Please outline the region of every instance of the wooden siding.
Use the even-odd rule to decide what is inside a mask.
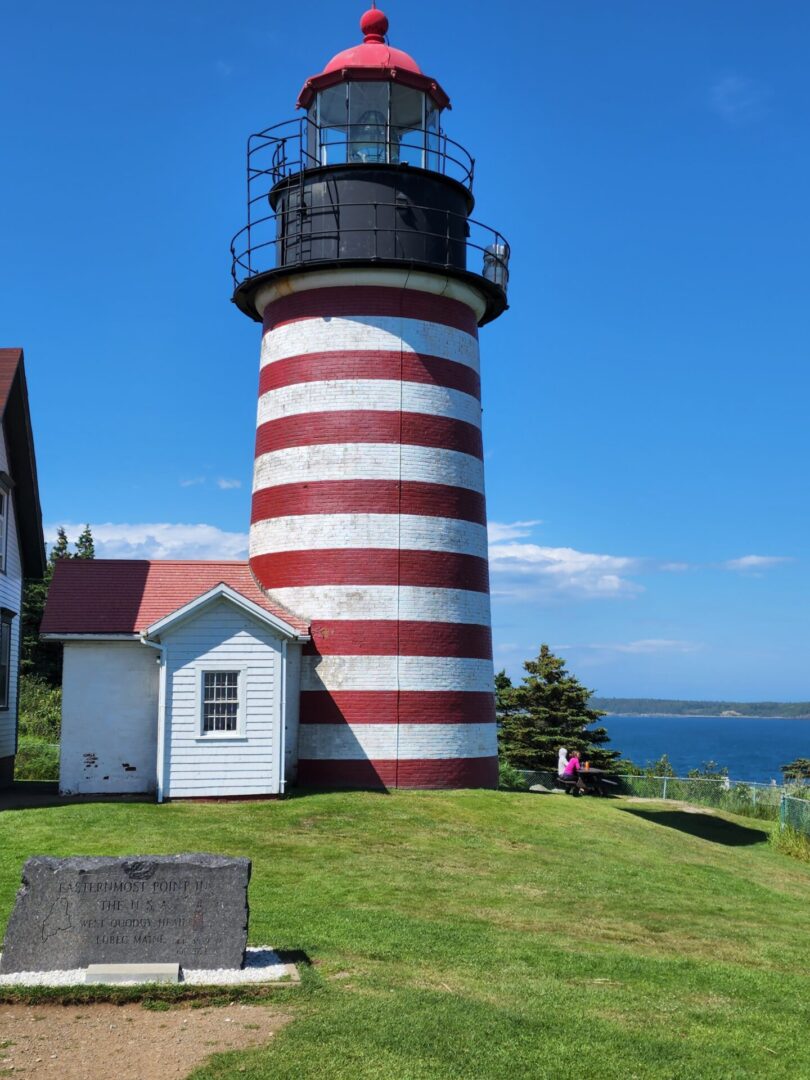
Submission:
[[[157,652],[136,642],[88,641],[64,644],[60,790],[63,794],[88,793],[152,793],[156,786],[158,674]]]
[[[281,640],[271,628],[223,599],[168,631],[163,638],[166,649],[165,797],[170,798],[275,794],[280,790],[277,762],[281,714]],[[199,691],[202,670],[238,670],[240,674],[240,730],[234,737],[201,735],[201,705]]]
[[[20,642],[20,616],[22,597],[22,573],[14,491],[9,501],[9,518],[8,522],[6,572],[0,574],[0,606],[8,608],[17,613],[11,624],[10,672],[8,709],[0,711],[0,759],[16,753],[19,654]],[[9,473],[8,456],[4,431],[0,437],[0,471]]]

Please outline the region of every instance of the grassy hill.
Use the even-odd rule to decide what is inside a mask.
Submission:
[[[250,893],[250,942],[306,951],[314,974],[286,999],[297,1018],[264,1049],[223,1055],[194,1076],[199,1080],[277,1078],[363,1080],[601,1078],[760,1078],[810,1075],[810,1003],[806,959],[810,952],[810,867],[772,849],[766,823],[688,813],[676,805],[491,792],[310,795],[276,803],[73,805],[0,814],[0,928],[5,927],[26,855],[156,853],[201,850],[248,855],[255,861]]]

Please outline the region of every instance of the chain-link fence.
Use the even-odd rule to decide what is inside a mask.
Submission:
[[[774,785],[765,785],[749,782],[732,781],[728,778],[714,779],[686,777],[654,777],[627,775],[619,777],[620,793],[641,797],[678,800],[725,810],[737,814],[767,820],[775,820],[778,816],[783,789]]]
[[[676,800],[725,810],[739,815],[768,820],[779,820],[783,828],[787,826],[810,836],[810,786],[781,787],[777,785],[735,781],[728,778],[714,779],[691,777],[668,777],[641,775],[616,775],[609,778],[617,785],[610,792],[641,798]],[[559,777],[552,771],[521,771],[528,786],[540,786],[548,790],[560,788]]]
[[[789,828],[810,838],[810,798],[786,794],[782,797],[779,817],[781,829]]]

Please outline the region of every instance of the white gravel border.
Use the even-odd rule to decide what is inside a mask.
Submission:
[[[244,967],[240,969],[191,969],[182,971],[180,983],[188,985],[238,985],[274,982],[287,978],[295,984],[300,980],[295,965],[283,963],[275,952],[268,948],[250,948],[246,950]],[[77,969],[0,974],[0,986],[25,986],[62,987],[85,985],[86,968]],[[109,985],[139,985],[135,983],[118,983]]]

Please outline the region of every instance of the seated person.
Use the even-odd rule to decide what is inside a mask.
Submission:
[[[558,767],[557,771],[560,778],[563,777],[568,760],[567,755],[567,748],[561,747],[558,753]]]
[[[574,750],[572,755],[568,760],[563,773],[563,779],[576,782],[576,788],[580,793],[586,791],[586,786],[580,774],[580,760],[578,755],[578,751]]]

